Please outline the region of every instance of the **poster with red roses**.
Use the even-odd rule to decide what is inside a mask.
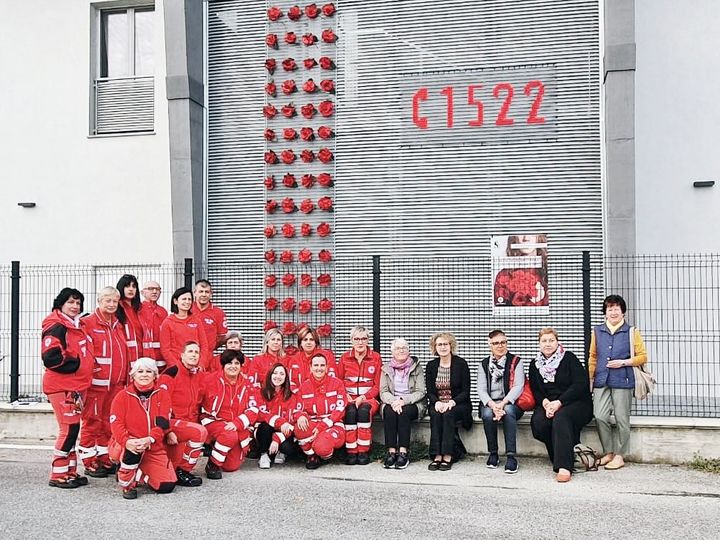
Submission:
[[[543,234],[529,234],[525,235],[507,235],[491,237],[493,315],[533,315],[549,313],[548,271],[547,264],[547,236]]]

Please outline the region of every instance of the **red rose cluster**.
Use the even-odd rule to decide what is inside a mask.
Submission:
[[[516,269],[501,269],[495,278],[494,289],[494,301],[496,306],[514,306],[518,307],[535,306],[548,306],[547,283],[541,270],[534,268],[518,268]]]

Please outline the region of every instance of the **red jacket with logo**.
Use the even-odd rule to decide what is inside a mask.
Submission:
[[[111,322],[107,322],[100,313],[98,308],[95,312],[81,319],[81,324],[86,334],[90,337],[95,363],[92,380],[92,388],[96,390],[103,390],[108,391],[111,385],[119,385],[124,386],[128,383],[129,366],[126,339],[123,326],[113,314]]]
[[[229,382],[222,373],[212,373],[205,376],[205,393],[201,410],[201,423],[206,426],[214,422],[231,422],[236,425],[238,429],[247,429],[254,424],[258,416],[258,409],[256,396],[253,388],[240,376],[234,384]]]
[[[164,368],[166,364],[161,353],[160,336],[160,328],[162,323],[168,316],[167,310],[155,302],[144,301],[138,313],[138,318],[142,328],[142,347],[144,356],[155,360],[159,368]]]
[[[219,338],[226,335],[228,331],[226,316],[222,309],[210,303],[204,310],[195,302],[193,306],[193,314],[197,316],[203,323],[203,327],[205,331],[208,344],[214,351]]]
[[[170,406],[170,397],[166,390],[156,387],[146,393],[138,391],[134,384],[130,385],[116,395],[111,406],[110,425],[113,439],[124,448],[128,439],[150,436],[155,440],[150,449],[164,444],[164,436],[169,430]]]
[[[319,381],[312,376],[301,385],[297,395],[300,403],[300,409],[295,416],[295,419],[305,416],[310,420],[319,422],[318,426],[321,432],[337,423],[342,423],[344,412],[348,402],[346,391],[344,386],[340,379],[326,375]]]
[[[257,396],[259,411],[258,421],[267,423],[272,427],[277,430],[285,423],[293,424],[295,417],[301,410],[301,403],[296,394],[292,394],[290,398],[286,400],[281,392],[277,392],[269,402],[263,397],[261,392],[257,392]]]
[[[89,341],[85,331],[81,328],[79,319],[75,320],[69,318],[59,310],[55,310],[42,322],[42,338],[41,355],[45,370],[43,377],[43,393],[48,394],[72,391],[83,392],[90,386],[94,366],[94,362]]]
[[[310,366],[312,357],[317,354],[321,354],[326,358],[327,366],[327,374],[332,377],[337,377],[337,364],[335,356],[333,352],[329,350],[320,348],[316,348],[309,356],[301,349],[294,354],[285,358],[285,365],[289,372],[291,388],[295,393],[304,381],[311,377]]]
[[[377,399],[379,395],[379,391],[382,365],[382,360],[380,354],[369,349],[362,361],[358,362],[354,355],[354,349],[343,354],[338,365],[338,378],[342,379],[351,401],[361,396],[365,396],[366,400]]]
[[[139,319],[138,314],[132,307],[131,302],[124,298],[120,303],[127,319],[123,326],[125,335],[128,354],[128,360],[131,365],[136,360],[144,355],[142,346],[143,334],[142,326]]]
[[[189,369],[180,363],[166,369],[159,379],[159,387],[164,389],[170,394],[172,418],[198,423],[201,405],[205,394],[204,373],[199,368]]]
[[[253,386],[260,388],[264,382],[267,373],[276,362],[285,365],[285,360],[268,352],[255,356],[250,363],[247,369],[248,379]]]
[[[184,319],[178,318],[176,314],[170,314],[161,325],[160,330],[160,348],[162,357],[166,361],[168,366],[177,365],[181,363],[181,355],[184,349],[185,344],[192,341],[200,344],[200,367],[207,369],[211,365],[212,351],[208,344],[205,332],[203,330],[201,323],[194,314]]]

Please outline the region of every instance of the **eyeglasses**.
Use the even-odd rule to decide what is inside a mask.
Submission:
[[[498,346],[505,345],[509,342],[506,340],[502,340],[498,341],[493,341],[489,343],[493,346]]]
[[[145,290],[153,292],[160,292],[161,290],[161,288],[159,287],[147,287]]]
[[[357,342],[365,342],[369,341],[369,337],[365,336],[366,337],[354,337],[353,336],[352,341]]]
[[[450,346],[450,343],[440,342],[436,342],[435,346],[437,347],[441,347]]]

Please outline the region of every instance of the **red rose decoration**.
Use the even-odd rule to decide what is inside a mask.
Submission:
[[[281,158],[283,162],[283,163],[288,164],[288,165],[293,163],[296,159],[296,155],[294,153],[291,149],[286,149],[281,152]]]
[[[270,150],[271,151],[266,151],[264,154],[264,159],[265,163],[272,165],[278,163],[278,159],[276,154],[274,151]]]
[[[309,189],[313,186],[315,181],[315,177],[311,174],[307,174],[302,176],[301,182],[302,186]]]
[[[322,13],[327,17],[331,16],[336,12],[336,8],[334,4],[332,3],[328,3],[324,5],[323,5],[321,9],[322,9]]]
[[[267,94],[273,97],[277,96],[277,90],[276,85],[272,80],[265,85],[265,90]]]
[[[317,227],[317,232],[320,237],[324,237],[328,236],[331,232],[331,228],[329,224],[326,222],[321,222]]]
[[[288,44],[296,44],[297,42],[297,35],[293,32],[287,32],[285,36],[284,41]],[[277,42],[277,37],[276,40]]]
[[[277,201],[271,199],[267,201],[265,207],[266,213],[271,214],[275,213],[278,207],[278,205]]]
[[[295,5],[290,8],[289,9],[287,13],[288,17],[289,18],[294,21],[295,21],[299,20],[302,16],[303,12],[301,8],[299,6]]]
[[[290,223],[286,223],[282,226],[281,231],[282,233],[285,238],[292,238],[295,236],[296,230],[294,226]]]
[[[328,173],[322,173],[317,176],[317,180],[319,184],[323,187],[330,187],[333,185],[333,181],[332,176]]]
[[[264,138],[269,141],[272,141],[276,139],[276,135],[274,130],[267,128],[264,132]]]
[[[322,70],[330,70],[334,68],[334,63],[332,59],[326,56],[324,56],[319,58],[318,62]]]
[[[271,119],[275,117],[277,113],[277,110],[273,105],[269,104],[263,107],[263,114],[266,118]]]
[[[306,264],[312,261],[312,253],[309,249],[305,248],[300,251],[298,255],[298,259],[300,263]]]
[[[320,84],[320,88],[324,91],[328,93],[334,93],[335,89],[335,85],[333,80],[329,79],[323,79]]]
[[[293,199],[291,198],[284,198],[281,204],[284,213],[292,213],[296,211],[296,207]]]
[[[264,228],[264,233],[265,237],[270,238],[274,237],[276,234],[276,229],[275,225],[269,225]]]
[[[332,161],[334,157],[332,152],[327,148],[321,148],[319,152],[318,153],[318,158],[320,161],[324,163],[328,163]]]
[[[323,287],[326,287],[330,285],[332,281],[330,274],[324,273],[317,276],[317,284]]]
[[[284,128],[283,131],[283,137],[284,139],[289,141],[293,140],[297,138],[297,131],[293,128]]]
[[[264,257],[266,262],[270,264],[274,264],[276,261],[276,254],[274,250],[269,250],[265,252]]]
[[[265,42],[267,46],[276,49],[278,48],[278,38],[276,34],[266,34]]]
[[[319,103],[318,109],[321,115],[325,117],[328,117],[332,115],[334,111],[334,104],[331,100],[327,100]]]
[[[282,12],[280,8],[276,6],[272,6],[267,10],[268,18],[268,19],[272,21],[276,21],[280,18],[282,17]],[[324,6],[323,9],[324,11]]]
[[[286,336],[294,335],[296,333],[297,329],[295,323],[291,321],[288,321],[283,324],[282,330],[282,334]],[[286,352],[290,351],[290,347],[286,347]]]
[[[314,140],[314,133],[312,128],[308,127],[302,127],[300,133],[300,138],[305,141],[310,141]]]
[[[265,188],[268,190],[273,190],[275,187],[275,181],[274,176],[267,176],[264,181]]]
[[[312,276],[309,274],[302,274],[300,280],[300,285],[303,287],[307,287],[311,286],[312,282]]]
[[[308,18],[313,19],[314,19],[320,14],[320,10],[315,3],[314,3],[307,5],[305,8],[305,14]]]
[[[331,335],[332,333],[332,326],[329,324],[322,324],[324,325],[319,325],[316,330],[320,338],[321,337],[327,337]]]
[[[281,108],[281,113],[287,118],[291,118],[295,116],[296,114],[296,110],[295,106],[291,104],[287,104]]]
[[[296,302],[294,298],[290,297],[287,297],[282,303],[281,307],[284,312],[290,312],[294,311],[296,306]]]
[[[302,116],[308,119],[312,119],[316,112],[316,110],[313,104],[311,103],[310,103],[301,107],[301,112]]]
[[[310,214],[314,209],[314,204],[312,200],[312,199],[307,198],[309,199],[305,199],[301,202],[300,209],[304,214]]]
[[[315,155],[312,150],[306,149],[301,152],[301,158],[303,162],[307,163],[311,163],[315,160]]]
[[[265,60],[265,67],[267,71],[271,74],[273,74],[277,66],[277,63],[275,59],[271,58]]]
[[[307,93],[312,93],[316,92],[318,87],[317,86],[313,79],[308,79],[303,85],[303,90]]]
[[[321,139],[329,139],[333,137],[334,135],[334,131],[328,126],[320,126],[317,131],[318,135]]]
[[[330,299],[326,298],[324,298],[318,302],[318,309],[322,312],[326,312],[330,311],[333,307],[333,303]]]
[[[317,63],[314,58],[308,58],[303,60],[303,62],[305,69],[311,69],[317,65]]]
[[[289,79],[283,82],[281,87],[282,91],[285,95],[289,95],[297,91],[297,89],[295,81],[291,79]]]
[[[305,314],[309,313],[312,309],[312,302],[309,300],[302,300],[299,304],[298,309],[299,313],[304,314]]]
[[[297,187],[296,177],[292,174],[288,173],[284,175],[283,180],[283,184],[284,186],[289,188],[293,188]]]
[[[318,201],[318,206],[321,210],[326,211],[332,211],[333,207],[333,201],[330,197],[324,196],[326,197],[321,197]]]
[[[334,43],[337,39],[337,37],[333,30],[329,28],[322,32],[322,40],[327,43]]]
[[[328,263],[332,261],[332,255],[330,251],[323,249],[318,253],[318,257],[320,261],[324,263]]]
[[[310,46],[314,45],[317,41],[318,40],[316,36],[312,33],[308,33],[303,35],[302,40],[304,45],[306,46]]]
[[[276,286],[277,282],[277,278],[275,275],[271,274],[270,275],[266,275],[264,280],[265,284],[265,286],[269,288],[273,288]]]
[[[495,278],[494,293],[496,306],[543,306],[548,305],[547,282],[542,272],[535,268],[526,268],[522,269],[502,269]]]
[[[276,322],[272,320],[266,320],[263,327],[263,331],[266,332],[270,330],[270,329],[277,328],[278,326]]]
[[[265,300],[264,304],[267,311],[273,311],[277,308],[278,304],[278,303],[277,299],[273,297],[270,297]]]
[[[282,63],[283,69],[288,72],[293,71],[297,69],[297,66],[293,58],[286,58]]]
[[[312,227],[311,225],[307,223],[303,223],[301,226],[301,235],[304,237],[310,236],[312,233]]]
[[[280,258],[280,262],[284,264],[289,264],[293,262],[294,258],[293,252],[289,250],[286,250],[281,253]]]
[[[294,274],[290,273],[286,273],[282,278],[282,282],[285,287],[290,287],[294,285],[296,281],[296,278]]]

